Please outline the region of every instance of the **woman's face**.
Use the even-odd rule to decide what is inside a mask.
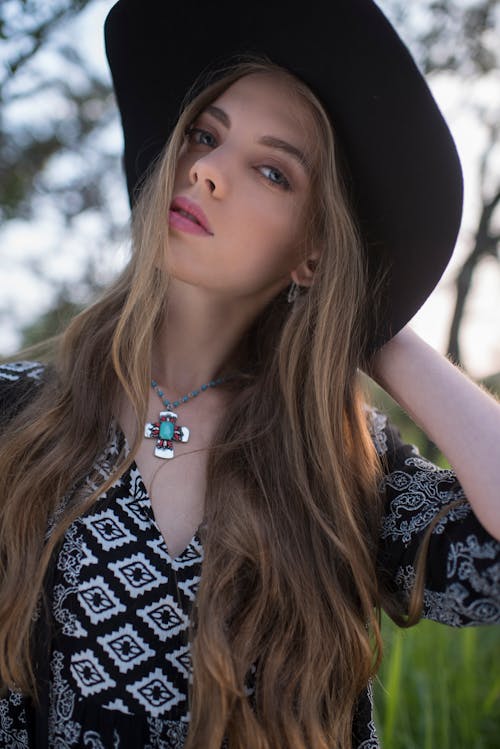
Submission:
[[[315,131],[312,116],[304,103],[278,77],[268,74],[253,74],[237,80],[192,122],[179,156],[174,187],[174,201],[181,197],[187,198],[201,208],[208,222],[211,233],[190,234],[179,227],[179,217],[170,218],[168,267],[171,277],[228,297],[256,296],[263,301],[268,301],[291,282],[291,272],[304,262],[302,240],[304,216],[310,189],[311,142]]]

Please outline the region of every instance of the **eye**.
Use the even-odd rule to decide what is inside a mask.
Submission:
[[[278,175],[278,181],[273,178],[268,179],[268,181],[277,186],[285,190],[290,190],[291,186],[289,182],[285,176],[277,169],[273,167],[269,166],[264,166],[260,169],[266,169],[270,171],[271,175]]]
[[[193,142],[198,145],[203,145],[209,147],[215,147],[217,143],[214,135],[205,129],[192,126],[188,126],[183,133],[189,142]],[[257,168],[261,170],[269,170],[272,176],[265,178],[272,185],[287,191],[291,190],[291,186],[290,183],[283,173],[277,168],[266,165]],[[212,141],[209,142],[202,140],[206,136]],[[276,175],[278,175],[276,180]]]
[[[200,145],[208,145],[206,146],[214,145],[215,140],[213,135],[209,132],[201,128],[200,128],[190,126],[185,129],[184,134],[189,141],[193,141]],[[214,142],[211,144],[200,140],[202,136],[209,136]]]

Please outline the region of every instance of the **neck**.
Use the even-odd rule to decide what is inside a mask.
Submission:
[[[157,336],[153,354],[152,375],[170,399],[181,396],[219,377],[229,374],[243,363],[242,337],[255,318],[256,310],[250,310],[243,300],[225,300],[188,285],[173,280],[169,283],[167,313]]]

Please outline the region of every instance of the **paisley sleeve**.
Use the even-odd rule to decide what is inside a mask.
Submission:
[[[8,690],[7,695],[0,699],[0,748],[11,749],[29,749],[32,744],[30,740],[31,731],[29,721],[28,712],[26,708],[26,699],[20,692]]]
[[[0,364],[0,427],[6,425],[10,419],[14,417],[30,399],[44,379],[47,370],[45,366],[39,362],[29,361],[20,361],[10,363]]]
[[[443,508],[450,507],[436,522],[431,533],[426,559],[423,617],[453,626],[465,626],[500,623],[500,543],[487,532],[475,515],[453,470],[438,467],[422,456],[414,445],[404,443],[398,430],[391,424],[386,415],[375,409],[369,409],[372,438],[385,469],[381,489],[384,495],[385,507],[380,533],[379,573],[392,599],[399,602],[402,615],[406,614],[409,597],[415,581],[416,561],[420,545],[429,527]]]

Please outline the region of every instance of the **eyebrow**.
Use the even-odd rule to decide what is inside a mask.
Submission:
[[[312,172],[311,163],[300,149],[293,145],[283,140],[270,135],[264,135],[259,138],[257,143],[286,153],[293,157],[302,167],[308,175]],[[209,113],[222,123],[228,130],[231,126],[231,121],[229,115],[222,109],[214,105],[207,105],[203,111]]]

